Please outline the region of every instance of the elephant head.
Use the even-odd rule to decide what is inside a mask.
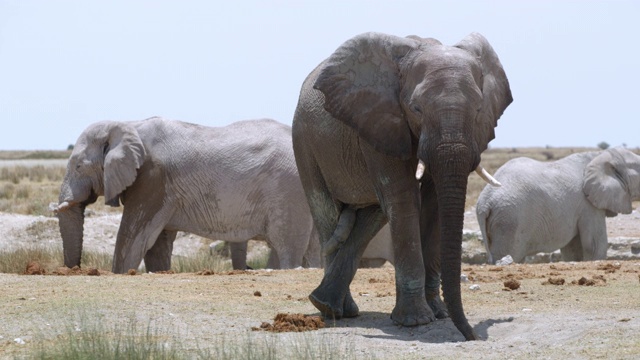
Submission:
[[[335,118],[355,129],[361,138],[378,151],[392,157],[415,162],[417,166],[416,177],[435,189],[438,204],[441,246],[442,284],[444,296],[452,320],[468,340],[476,337],[467,321],[462,308],[460,286],[461,242],[468,174],[479,166],[481,154],[493,138],[498,119],[512,100],[509,83],[498,57],[486,39],[478,33],[472,33],[454,46],[446,46],[434,39],[426,39],[415,36],[404,38],[378,33],[365,33],[346,42],[325,61],[313,87],[324,94],[324,108]]]
[[[144,160],[145,150],[141,140],[135,128],[122,122],[105,121],[93,124],[86,129],[79,137],[68,162],[67,169],[61,188],[59,198],[59,204],[55,210],[58,217],[64,252],[64,263],[66,267],[80,266],[83,237],[84,209],[87,205],[95,202],[98,196],[104,196],[106,205],[119,206],[120,202],[120,196],[126,188],[134,182],[137,172]]]
[[[583,181],[583,190],[588,200],[597,208],[605,210],[608,216],[614,216],[619,213],[628,214],[632,212],[632,201],[640,200],[640,157],[632,152],[623,148],[616,148],[603,151],[585,166]]]

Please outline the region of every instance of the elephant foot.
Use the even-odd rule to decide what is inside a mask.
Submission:
[[[345,299],[343,305],[343,317],[348,318],[355,317],[359,315],[359,309],[352,297],[350,291],[349,291],[345,297]]]
[[[314,291],[310,296],[309,294],[309,299],[314,306],[319,310],[324,318],[337,320],[342,318],[343,314],[343,306],[336,306],[327,301],[322,300],[321,298],[316,295]]]
[[[404,326],[416,326],[430,323],[436,320],[436,318],[433,312],[423,297],[420,298],[413,301],[405,301],[395,306],[391,314],[392,321],[396,324]]]
[[[442,300],[439,294],[430,297],[427,293],[426,300],[428,305],[434,314],[437,319],[444,319],[449,317],[449,313],[445,304]]]
[[[348,291],[345,297],[341,300],[336,296],[329,295],[321,290],[317,289],[308,296],[311,302],[322,314],[324,318],[337,320],[344,317],[347,318],[359,316],[359,308]]]

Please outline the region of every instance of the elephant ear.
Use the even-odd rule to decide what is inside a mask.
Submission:
[[[104,191],[105,203],[112,206],[119,206],[119,195],[129,186],[134,182],[137,175],[137,171],[141,166],[144,160],[145,154],[145,149],[136,129],[132,126],[121,122],[117,122],[109,129],[108,141],[105,145],[104,174]]]
[[[624,160],[621,154],[616,151],[607,150],[598,155],[584,168],[583,191],[588,199],[596,208],[603,209],[610,215],[619,213],[628,214],[632,212],[632,199],[629,189],[629,177],[626,170]]]
[[[335,118],[355,129],[361,137],[375,149],[387,155],[407,159],[411,157],[412,142],[410,129],[405,117],[399,99],[400,85],[399,61],[413,49],[419,46],[419,42],[412,38],[403,38],[377,33],[365,33],[352,38],[339,47],[324,63],[313,87],[324,94],[324,108]]]
[[[480,64],[482,69],[482,78],[480,86],[482,91],[483,99],[482,106],[477,117],[477,125],[479,128],[477,132],[476,144],[480,152],[484,151],[487,147],[488,143],[495,137],[494,129],[497,125],[498,120],[508,106],[513,100],[508,80],[503,68],[496,53],[485,37],[478,33],[473,32],[467,36],[454,46],[467,51],[475,56]]]

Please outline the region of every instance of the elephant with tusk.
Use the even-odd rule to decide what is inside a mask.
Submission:
[[[516,158],[505,163],[496,173],[496,177],[506,183],[502,188],[485,187],[479,196],[476,208],[477,216],[490,264],[509,254],[517,262],[522,262],[527,256],[542,252],[552,252],[560,248],[563,261],[601,260],[606,258],[608,246],[605,217],[622,213],[627,214],[632,211],[632,201],[640,200],[640,156],[624,148],[616,148],[598,152],[587,152],[574,154],[553,162],[541,162],[527,158]]]
[[[302,85],[293,122],[293,143],[295,156],[302,182],[318,232],[326,263],[324,277],[319,285],[309,296],[311,302],[328,318],[354,317],[360,312],[348,287],[355,274],[358,263],[372,237],[388,222],[392,241],[396,274],[396,304],[390,316],[394,322],[406,326],[425,324],[448,315],[467,340],[478,338],[463,312],[460,287],[462,231],[468,174],[479,167],[481,154],[493,138],[496,123],[512,100],[511,90],[501,63],[489,42],[480,34],[472,33],[453,46],[444,45],[436,39],[415,36],[401,37],[379,33],[365,33],[347,40],[309,74]],[[441,283],[446,307],[440,297]],[[480,175],[491,180],[480,167]]]
[[[185,231],[207,238],[234,242],[240,250],[247,239],[255,238],[267,241],[275,258],[269,261],[283,268],[293,268],[303,265],[321,267],[317,236],[294,160],[290,127],[269,119],[242,121],[224,127],[214,128],[154,117],[146,120],[129,122],[105,121],[92,124],[79,136],[69,160],[59,197],[59,204],[52,207],[58,218],[63,244],[65,266],[72,267],[81,265],[85,207],[103,196],[107,205],[124,207],[115,247],[112,272],[120,273],[137,268],[144,258],[147,271],[170,270],[171,255],[177,231]],[[235,268],[246,268],[246,258],[233,259]]]

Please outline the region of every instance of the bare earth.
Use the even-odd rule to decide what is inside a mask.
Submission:
[[[311,269],[237,272],[207,276],[195,274],[168,274],[114,275],[102,269],[97,276],[73,276],[0,274],[0,357],[6,358],[27,353],[45,338],[63,333],[70,323],[80,329],[82,316],[95,316],[112,323],[136,317],[143,327],[151,323],[176,335],[187,349],[214,347],[224,342],[246,342],[247,336],[257,340],[273,336],[281,345],[299,339],[312,339],[352,349],[351,354],[359,358],[401,359],[438,358],[556,358],[585,359],[600,358],[637,359],[640,351],[640,254],[630,254],[630,260],[617,260],[616,251],[640,240],[640,214],[634,213],[607,219],[610,240],[615,244],[610,251],[615,259],[595,262],[509,265],[505,267],[463,264],[462,269],[470,281],[462,284],[463,305],[470,322],[484,341],[465,342],[449,320],[440,320],[428,325],[408,328],[394,326],[388,317],[395,303],[394,269],[388,265],[378,269],[360,269],[350,287],[362,314],[357,318],[326,322],[326,328],[303,333],[275,333],[250,330],[266,322],[271,323],[278,313],[319,315],[306,297],[320,282],[323,270]],[[56,219],[0,213],[0,244],[4,250],[17,246],[60,242]],[[112,252],[119,221],[119,215],[93,216],[87,218],[85,225],[85,248]],[[200,238],[184,233],[176,242],[175,254],[188,255],[203,245]],[[466,232],[477,231],[474,212],[469,211],[465,223]],[[31,235],[38,224],[42,227],[37,236]],[[470,285],[478,285],[479,289],[471,290]]]

